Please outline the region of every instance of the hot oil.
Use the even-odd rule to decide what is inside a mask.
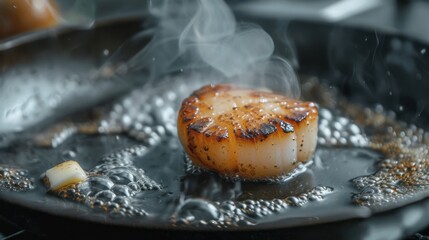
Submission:
[[[371,142],[370,147],[380,152],[384,155],[384,159],[378,163],[377,171],[373,174],[356,178],[352,182],[359,191],[352,199],[355,204],[372,207],[385,205],[397,201],[410,199],[413,195],[421,195],[427,192],[429,184],[429,161],[429,151],[428,144],[429,136],[424,130],[413,125],[409,126],[404,123],[397,122],[392,118],[387,116],[380,106],[376,112],[366,112],[366,118],[378,119],[378,122],[372,123],[368,127],[376,128],[382,125],[387,127],[375,131]]]
[[[417,194],[427,194],[427,135],[423,130],[398,122],[392,115],[380,109],[361,108],[345,102],[334,90],[325,87],[314,79],[303,83],[303,96],[320,104],[318,147],[310,164],[301,166],[291,175],[260,182],[249,182],[234,178],[226,178],[214,173],[197,168],[188,161],[176,136],[176,112],[182,98],[192,91],[177,76],[152,89],[144,88],[138,89],[114,103],[99,107],[79,118],[73,117],[57,124],[0,152],[1,169],[0,176],[2,195],[7,197],[8,191],[24,191],[18,194],[28,194],[42,202],[73,201],[86,205],[89,214],[102,213],[114,219],[130,218],[143,222],[147,220],[170,226],[182,227],[191,226],[225,228],[263,224],[269,222],[286,220],[289,225],[304,224],[317,215],[321,222],[369,215],[368,209],[360,205],[371,207],[374,212],[380,207],[389,208],[396,206],[403,199],[410,199]],[[50,193],[43,185],[39,175],[56,164],[71,158],[79,162],[89,175],[87,181]],[[197,80],[193,86],[198,89]]]
[[[0,191],[5,191],[9,190],[14,191],[23,191],[32,190],[34,187],[33,179],[30,179],[26,170],[7,167],[8,166],[0,166]]]

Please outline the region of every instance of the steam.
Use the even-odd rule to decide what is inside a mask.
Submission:
[[[156,28],[139,34],[131,40],[134,45],[153,34],[152,40],[142,49],[127,61],[127,68],[133,70],[146,70],[152,83],[164,75],[176,73],[182,73],[189,74],[198,73],[203,75],[202,84],[226,82],[231,82],[241,85],[250,85],[254,87],[270,88],[291,97],[298,98],[300,94],[300,89],[295,73],[288,62],[279,57],[273,56],[275,46],[270,36],[259,26],[247,23],[238,23],[229,7],[221,0],[210,0],[184,1],[152,1],[150,7],[150,13],[159,21]]]
[[[266,59],[273,54],[274,45],[269,35],[261,29],[255,26],[249,25],[237,25],[232,13],[222,1],[201,1],[199,9],[193,18],[181,34],[179,40],[179,48],[181,52],[192,51],[196,51],[204,62],[216,69],[222,72],[225,76],[230,77],[242,73],[248,65],[258,60]]]

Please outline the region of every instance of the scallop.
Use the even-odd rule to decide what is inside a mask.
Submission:
[[[297,167],[299,162],[307,162],[312,156],[316,148],[318,124],[318,109],[315,103],[300,101],[267,91],[244,88],[228,84],[221,84],[217,85],[207,85],[193,92],[188,98],[184,99],[178,114],[178,136],[187,154],[194,164],[224,175],[238,176],[244,179],[251,179],[255,180],[281,176],[290,172]]]

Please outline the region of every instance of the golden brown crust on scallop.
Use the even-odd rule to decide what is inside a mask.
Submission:
[[[317,124],[318,110],[315,104],[311,102],[304,102],[269,92],[236,87],[228,84],[208,85],[195,91],[187,98],[183,100],[178,117],[178,135],[188,155],[197,165],[228,174],[235,174],[240,167],[243,175],[247,171],[251,176],[254,166],[239,166],[236,152],[238,147],[251,147],[268,140],[270,144],[283,136],[289,136],[297,130],[314,122]],[[225,158],[229,161],[220,162],[216,160]],[[220,148],[215,151],[211,148]]]

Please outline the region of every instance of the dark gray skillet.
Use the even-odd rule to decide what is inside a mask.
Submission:
[[[341,211],[341,207],[323,210],[331,213],[322,218],[306,216],[292,223],[286,219],[279,219],[251,227],[245,227],[220,231],[201,229],[196,227],[180,228],[149,221],[135,221],[131,219],[112,219],[102,214],[89,211],[85,206],[63,201],[45,194],[40,182],[39,191],[27,195],[5,192],[0,193],[0,215],[14,222],[40,237],[53,238],[89,238],[93,236],[101,237],[146,238],[164,237],[180,239],[205,239],[209,238],[242,239],[314,239],[359,239],[365,237],[373,238],[386,236],[390,238],[401,238],[428,226],[429,220],[425,216],[429,211],[429,202],[422,196],[415,196],[409,201],[372,211],[367,210],[359,216]],[[287,32],[296,49],[300,74],[319,76],[321,80],[339,89],[350,101],[366,106],[379,103],[392,110],[398,112],[398,118],[425,128],[429,119],[429,110],[423,107],[429,102],[427,94],[429,87],[429,56],[418,54],[418,50],[429,46],[407,37],[342,26],[337,26],[312,22],[292,21],[287,24],[276,20],[257,21],[273,36],[277,46],[281,46],[281,37]],[[141,29],[141,21],[132,20],[106,23],[92,30],[65,32],[56,37],[47,37],[0,52],[0,67],[4,73],[17,66],[22,71],[34,71],[31,66],[46,66],[36,70],[39,76],[52,77],[52,69],[62,69],[65,75],[73,73],[76,69],[72,69],[66,64],[71,58],[73,62],[84,62],[77,69],[82,69],[99,66],[106,58],[101,54],[105,48],[114,51],[125,40]],[[412,44],[417,52],[395,52],[405,61],[412,61],[415,67],[411,70],[399,61],[385,61],[392,52],[392,40]],[[133,82],[125,85],[113,82],[104,86],[111,96],[119,96],[137,84]],[[69,99],[87,97],[87,107],[107,100],[101,95],[75,92],[65,97]],[[39,118],[22,124],[28,127],[47,125],[51,121],[42,108]],[[77,110],[67,107],[67,101],[57,107],[60,115],[66,115]],[[28,84],[28,80],[17,78],[15,83],[21,86]],[[4,134],[3,141],[13,141],[14,135]],[[0,74],[0,82],[10,81],[7,74]],[[14,101],[26,101],[16,94]],[[403,106],[404,111],[398,111],[398,106]],[[37,168],[48,168],[48,163]],[[3,122],[3,128],[8,129],[7,123]],[[426,213],[421,216],[415,212]],[[391,72],[386,74],[386,67]],[[363,85],[361,79],[366,79]]]

